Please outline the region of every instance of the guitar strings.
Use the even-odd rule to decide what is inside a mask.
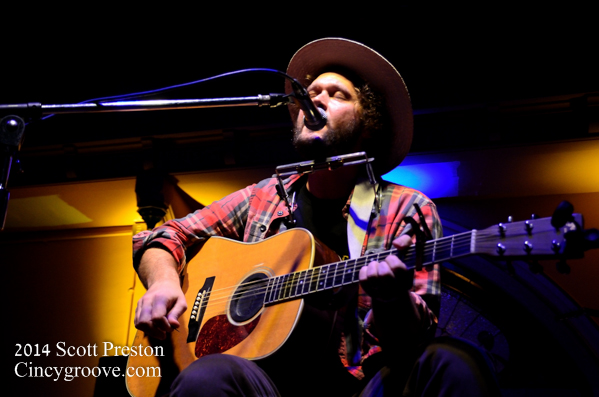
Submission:
[[[274,293],[275,298],[271,298],[267,303],[271,303],[298,298],[302,296],[356,282],[360,268],[371,261],[390,254],[397,253],[396,249],[392,249],[352,260],[334,263],[298,272],[296,274],[311,272],[310,277],[301,279],[302,276],[292,277],[293,273],[288,275],[276,276],[269,279],[255,281],[213,291],[207,298],[213,297],[199,308],[204,308],[208,304],[217,304],[224,299],[226,301],[238,299],[242,296],[247,297],[265,295],[268,291],[270,279],[281,279],[287,276],[287,280],[283,280],[280,284],[271,288],[271,297]],[[477,236],[471,231],[436,240],[425,249],[424,255],[433,250],[441,250],[450,246],[453,251],[469,246],[471,237],[473,237],[479,242],[487,240],[491,237],[495,240],[495,233],[481,233],[483,236]],[[319,270],[337,266],[341,263],[349,263],[355,261],[352,269],[348,272],[343,272],[344,276],[340,276],[337,271],[323,273]],[[415,252],[412,248],[403,258],[404,262],[409,263],[415,259]],[[315,283],[316,289],[310,289],[298,292],[300,286]],[[346,280],[350,273],[349,282],[333,283],[329,282],[340,277]],[[240,291],[230,295],[228,291],[238,287]],[[252,288],[253,283],[258,286]]]
[[[264,304],[275,303],[296,299],[314,293],[354,283],[358,281],[359,270],[370,261],[398,253],[397,249],[392,249],[346,261],[337,262],[285,275],[281,275],[223,288],[207,293],[203,304],[199,306],[198,310],[205,309],[205,316],[216,310],[220,313],[224,313],[225,309],[218,306],[243,297],[248,298],[260,296],[264,299],[270,289],[269,300]],[[498,233],[496,229],[488,228],[483,230],[473,230],[427,242],[423,251],[423,257],[431,256],[431,261],[422,265],[426,266],[438,261],[436,258],[432,260],[432,253],[448,251],[448,256],[439,261],[446,260],[475,253],[472,249],[472,241],[480,253],[484,251],[479,248],[490,242],[497,242]],[[415,262],[416,254],[414,246],[403,252],[402,261],[408,265]],[[340,275],[337,268],[342,263],[350,271],[345,271]],[[511,237],[524,236],[528,233],[523,230],[515,235],[512,229]],[[269,285],[270,280],[283,280],[276,286],[276,281]],[[336,283],[335,278],[342,278],[342,283]],[[495,244],[487,245],[487,249],[495,248]],[[232,289],[239,289],[233,293],[229,294]],[[327,271],[335,266],[335,270]],[[415,266],[408,266],[409,270]],[[304,286],[308,285],[307,291]]]
[[[214,290],[208,293],[198,309],[203,309],[208,305],[213,306],[243,297],[267,295],[270,280],[277,279],[282,281],[277,285],[273,282],[270,295],[276,295],[274,299],[270,299],[268,303],[293,299],[324,290],[339,287],[358,281],[359,270],[367,263],[373,260],[380,260],[381,256],[385,257],[391,254],[397,254],[397,249],[391,249],[351,260],[333,263],[295,273],[268,278]],[[433,251],[438,252],[451,247],[451,251],[457,251],[470,246],[472,236],[478,241],[490,237],[496,238],[495,233],[479,233],[483,236],[474,235],[474,230],[446,237],[427,243],[423,252],[423,256],[430,255]],[[352,269],[339,275],[336,270],[329,272],[328,269],[341,264],[348,264],[354,261]],[[406,251],[402,260],[407,264],[415,261],[416,255],[413,245]],[[311,272],[311,276],[302,278],[301,273]],[[341,284],[333,283],[336,278],[342,278]],[[231,289],[238,289],[236,293],[230,294]],[[304,286],[308,283],[308,291]],[[304,291],[298,292],[301,287]],[[313,284],[317,289],[312,289]],[[342,282],[349,279],[349,282]]]
[[[386,256],[390,254],[397,253],[397,249],[393,249],[344,262],[339,262],[297,272],[297,274],[311,272],[310,278],[298,279],[302,276],[292,277],[293,273],[288,275],[277,276],[264,280],[259,280],[217,290],[214,290],[207,298],[211,298],[207,304],[212,304],[219,303],[220,299],[233,300],[241,296],[249,297],[261,295],[266,293],[268,288],[268,283],[272,279],[281,279],[287,276],[287,280],[283,280],[280,284],[271,288],[273,293],[278,296],[274,299],[271,299],[269,303],[295,298],[325,289],[329,289],[356,282],[359,271],[361,267],[373,260],[380,260],[381,256]],[[425,249],[424,256],[432,250],[438,250],[443,248],[443,246],[453,246],[453,250],[469,245],[470,236],[471,232],[466,232],[464,236],[457,235],[437,240],[436,244],[432,244]],[[348,272],[344,272],[342,277],[336,271],[323,273],[322,269],[327,269],[341,263],[350,263],[355,262],[352,269]],[[317,282],[320,278],[320,282],[316,285],[316,290],[310,290],[298,293],[298,287]],[[408,263],[414,260],[415,256],[414,249],[407,252],[403,260]],[[343,282],[340,284],[329,284],[330,281],[340,277],[347,280],[350,273],[349,282]],[[240,292],[231,295],[227,292],[234,288],[239,288]],[[217,294],[217,292],[226,292],[223,294]],[[253,289],[252,285],[259,285]],[[296,292],[290,292],[293,288]],[[463,240],[465,236],[468,240]],[[317,287],[323,285],[327,287]],[[285,292],[282,297],[281,292]]]

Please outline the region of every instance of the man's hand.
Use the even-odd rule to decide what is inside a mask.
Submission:
[[[392,353],[387,357],[403,357],[416,345],[411,341],[417,341],[429,325],[423,325],[421,306],[417,304],[416,294],[411,293],[410,289],[413,282],[413,272],[407,270],[405,264],[395,256],[389,256],[380,262],[373,261],[360,270],[360,282],[364,290],[373,300],[372,304],[373,316],[372,323],[381,342],[382,347]],[[407,234],[393,241],[393,245],[400,250],[405,249],[412,245],[412,239]]]
[[[396,256],[390,255],[381,262],[373,261],[360,269],[359,279],[364,290],[372,299],[385,302],[393,301],[405,295],[407,291],[412,284],[413,275],[411,271],[408,271],[404,263]],[[393,245],[397,248],[401,250],[408,248],[412,243],[411,236],[404,235],[393,241]]]
[[[178,319],[188,307],[185,298],[180,286],[176,263],[169,253],[160,249],[149,249],[144,254],[138,270],[140,278],[148,290],[138,302],[135,315],[135,326],[150,336],[160,339],[165,339],[167,332],[171,332],[180,326]]]
[[[187,308],[185,297],[178,283],[174,284],[167,282],[157,282],[153,284],[139,301],[137,305],[135,317],[135,327],[143,331],[148,335],[160,339],[165,339],[167,333],[179,328],[180,324],[178,319]]]

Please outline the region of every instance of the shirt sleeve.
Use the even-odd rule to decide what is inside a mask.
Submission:
[[[204,243],[210,236],[222,236],[234,239],[242,239],[254,184],[229,195],[224,198],[182,218],[168,221],[151,231],[145,231],[133,236],[133,258],[135,270],[139,265],[142,255],[149,248],[158,248],[166,250],[174,257],[178,264],[178,270],[181,271],[186,262],[185,251],[191,246]]]

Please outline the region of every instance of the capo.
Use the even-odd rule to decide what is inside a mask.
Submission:
[[[424,220],[424,216],[418,204],[414,202],[414,207],[421,221],[420,225],[415,221],[413,217],[409,216],[405,217],[404,220],[406,223],[410,224],[414,232],[416,237],[415,252],[415,269],[418,271],[422,270],[424,258],[424,249],[426,241],[431,240],[432,238],[432,234],[428,226]]]

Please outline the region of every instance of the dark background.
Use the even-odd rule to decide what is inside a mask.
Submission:
[[[328,36],[344,37],[365,43],[384,55],[403,75],[411,94],[416,117],[416,132],[412,152],[458,149],[594,137],[598,134],[589,125],[589,111],[596,117],[596,92],[599,88],[594,57],[597,36],[590,8],[571,6],[537,8],[532,6],[428,7],[409,4],[379,7],[369,3],[353,9],[298,4],[296,8],[238,7],[216,10],[211,6],[144,8],[128,10],[100,6],[78,9],[23,10],[7,20],[0,103],[40,102],[44,104],[76,103],[88,99],[149,90],[188,82],[239,69],[265,67],[284,71],[294,52],[309,41]],[[242,166],[279,164],[295,156],[288,145],[290,125],[286,109],[236,108],[105,114],[63,115],[29,125],[20,155],[25,173],[14,172],[10,183],[14,186],[131,176],[150,164],[174,172]],[[204,98],[266,94],[283,91],[283,79],[273,74],[247,74],[152,97],[157,98]],[[216,135],[201,131],[220,130]]]

